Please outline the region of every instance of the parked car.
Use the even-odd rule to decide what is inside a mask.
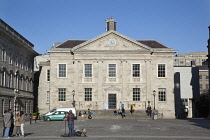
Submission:
[[[57,111],[53,113],[54,114],[44,116],[44,120],[46,121],[57,120],[64,120],[66,116],[66,113],[68,112],[64,111]]]
[[[77,119],[76,108],[72,107],[65,107],[61,108],[55,108],[49,112],[45,114],[43,114],[44,117],[52,114],[58,111],[70,112],[68,111],[71,110],[72,110],[72,112],[74,115],[75,119]]]

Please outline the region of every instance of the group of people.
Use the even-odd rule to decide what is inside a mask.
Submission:
[[[119,108],[118,113],[115,109],[114,114],[115,115],[121,115],[123,119],[126,117],[125,113],[125,109],[123,107],[121,111]]]
[[[88,119],[92,119],[92,115],[93,113],[89,108],[88,110]],[[79,111],[79,116],[82,117],[87,114],[85,110],[83,113],[83,115],[81,111]]]
[[[18,112],[15,114],[14,115],[11,109],[9,109],[4,111],[3,126],[4,127],[3,132],[3,138],[10,138],[12,136],[14,127],[15,125],[15,136],[25,137],[24,136],[24,130],[25,116],[23,111]]]

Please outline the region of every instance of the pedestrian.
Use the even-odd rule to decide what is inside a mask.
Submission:
[[[7,110],[11,113],[11,120],[10,118],[11,122],[11,125],[9,133],[10,138],[11,137],[13,133],[14,125],[14,115],[12,110],[10,109]]]
[[[151,106],[148,106],[146,111],[147,115],[151,117],[151,115],[152,111]]]
[[[80,118],[82,114],[80,110],[79,113]]]
[[[72,110],[69,110],[69,112],[67,116],[68,123],[69,131],[69,137],[74,137],[74,113],[73,115]]]
[[[21,130],[21,134],[23,134],[19,137],[24,137],[24,129],[25,119],[25,115],[23,111],[20,112],[20,116]]]
[[[122,115],[122,112],[119,108],[118,113],[120,115]]]
[[[126,117],[125,113],[125,109],[123,107],[122,112],[122,118],[124,119]]]
[[[89,108],[88,110],[88,119],[92,119],[92,115],[93,113]]]
[[[2,137],[4,137],[6,126],[5,128],[4,118],[3,121],[3,133]],[[7,114],[7,110],[5,110],[3,115],[3,119],[6,112]]]
[[[114,109],[114,114],[115,116],[118,115],[117,111],[115,110]]]
[[[5,113],[3,121],[4,121],[4,125],[6,129],[5,130],[4,137],[2,138],[10,138],[9,135],[9,133],[11,125],[11,114],[9,109],[8,112]]]
[[[20,118],[20,114],[18,111],[15,118],[15,136],[20,136],[21,132],[20,128],[21,126]]]

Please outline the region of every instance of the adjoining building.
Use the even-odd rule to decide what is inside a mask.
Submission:
[[[0,117],[3,117],[4,110],[11,109],[15,111],[23,111],[27,113],[33,113],[33,91],[34,69],[33,71],[34,57],[39,54],[34,50],[34,45],[26,39],[6,23],[0,18],[0,52],[1,56],[0,61],[0,111]]]
[[[200,97],[201,94],[208,93],[209,87],[209,79],[207,58],[207,52],[195,52],[191,53],[186,53],[177,55],[176,54],[174,58],[175,80],[175,110],[177,118],[186,118],[184,117],[190,118],[195,117],[199,117],[200,115],[197,102]]]
[[[174,66],[189,66],[193,65],[197,66],[201,66],[206,62],[207,58],[207,56],[208,52],[194,52],[190,53],[186,53],[180,54],[175,55],[174,60]]]
[[[89,108],[92,110],[102,110],[106,109],[111,110],[121,109],[123,106],[126,110],[130,110],[131,105],[135,105],[135,110],[145,110],[147,106],[151,106],[153,110],[157,110],[164,115],[164,118],[175,118],[174,103],[174,70],[173,63],[175,50],[169,48],[155,40],[135,40],[117,32],[116,31],[116,21],[112,18],[108,18],[106,22],[107,31],[104,33],[90,40],[69,40],[55,45],[48,51],[49,55],[49,60],[45,61],[39,63],[40,67],[40,73],[38,97],[38,106],[40,113],[44,113],[56,107],[66,107],[75,106],[79,110],[86,110]]]
[[[199,93],[199,69],[198,67],[194,67],[186,66],[184,67],[174,67],[174,84],[175,106],[175,113],[177,118],[192,118],[196,116],[197,111],[195,108],[195,99],[199,98],[200,94]]]

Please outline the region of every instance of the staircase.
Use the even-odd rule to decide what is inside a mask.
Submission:
[[[90,110],[93,112],[92,117],[94,119],[122,119],[122,116],[120,115],[114,115],[114,110]],[[126,119],[152,119],[152,117],[148,116],[145,111],[144,111],[136,110],[138,111],[133,111],[135,112],[131,114],[130,111],[126,111],[125,116],[126,114]],[[88,113],[86,110],[87,114],[82,117],[87,118],[88,114]],[[81,111],[82,115],[84,111]],[[78,119],[80,118],[78,115]]]

